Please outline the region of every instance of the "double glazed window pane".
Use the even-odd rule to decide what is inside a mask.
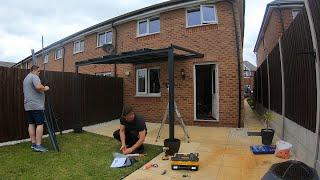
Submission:
[[[106,43],[112,43],[112,32],[107,32],[106,35]]]
[[[188,17],[188,26],[193,26],[202,24],[201,23],[201,18],[200,9],[195,9],[191,10],[188,10],[187,19]]]
[[[149,72],[149,84],[150,90],[149,88],[149,93],[160,93],[160,69],[150,69]]]
[[[141,93],[146,93],[146,84],[145,86],[146,82],[146,77],[147,71],[145,70],[141,70],[137,71],[138,73],[138,92]]]
[[[158,18],[154,18],[156,19],[152,19],[150,20],[149,31],[150,35],[152,33],[154,33],[160,32],[160,19]]]
[[[139,23],[139,35],[147,34],[147,21],[143,21]]]
[[[202,9],[203,17],[203,21],[206,22],[214,22],[215,20],[215,16],[214,7],[212,6],[203,6]]]
[[[104,32],[103,34],[99,34],[99,44],[97,45],[101,46],[105,44],[106,44],[106,35]]]

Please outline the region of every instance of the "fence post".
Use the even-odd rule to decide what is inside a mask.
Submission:
[[[260,91],[261,89],[260,94],[260,99],[261,97],[260,101],[261,99],[261,103],[263,106],[263,86],[262,81],[263,83],[262,78],[262,72],[261,67],[263,66],[260,66]]]
[[[317,97],[317,105],[316,124],[316,130],[317,138],[314,163],[314,168],[316,167],[318,158],[319,145],[320,135],[319,137],[320,115],[320,66],[320,57],[318,49],[319,45],[317,42],[317,36],[314,24],[314,18],[311,11],[310,7],[309,0],[304,0],[305,4],[306,11],[308,16],[309,24],[311,32],[312,39],[313,45],[314,50],[316,55],[315,59],[316,77]]]
[[[267,55],[267,69],[268,83],[268,109],[270,112],[270,79],[269,64],[269,60],[268,56],[270,55]]]
[[[284,71],[283,56],[282,49],[282,45],[281,38],[279,38],[279,47],[280,57],[281,71],[282,87],[282,121],[283,119],[282,128],[282,139],[286,138],[285,137],[285,88]]]

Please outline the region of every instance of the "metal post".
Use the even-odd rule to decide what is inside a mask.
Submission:
[[[268,84],[268,109],[270,112],[270,98],[271,100],[270,95],[270,76],[269,63],[269,59],[267,55],[267,70]]]
[[[168,50],[168,67],[169,85],[169,138],[170,140],[174,140],[174,58],[172,45]]]
[[[283,55],[282,50],[282,46],[281,37],[279,40],[279,45],[280,59],[281,71],[282,87],[282,121],[283,119],[282,128],[282,139],[286,138],[285,137],[285,87],[284,72]]]

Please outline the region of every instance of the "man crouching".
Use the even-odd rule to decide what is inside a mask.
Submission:
[[[134,113],[133,108],[129,106],[124,106],[120,120],[120,129],[116,130],[113,134],[114,138],[120,141],[121,145],[120,150],[125,154],[137,153],[141,154],[144,152],[144,148],[143,143],[144,143],[147,132],[145,121],[143,117]]]

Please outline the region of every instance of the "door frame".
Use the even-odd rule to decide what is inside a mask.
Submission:
[[[213,62],[205,62],[203,63],[197,63],[193,64],[193,72],[194,96],[194,121],[198,121],[213,122],[219,122],[219,105],[220,107],[219,98],[219,71],[218,64]],[[217,111],[217,115],[216,120],[209,120],[197,119],[196,112],[196,66],[200,66],[198,65],[215,65],[215,83],[216,91],[217,101],[217,105],[216,109]],[[212,106],[214,103],[215,102],[212,102]]]

